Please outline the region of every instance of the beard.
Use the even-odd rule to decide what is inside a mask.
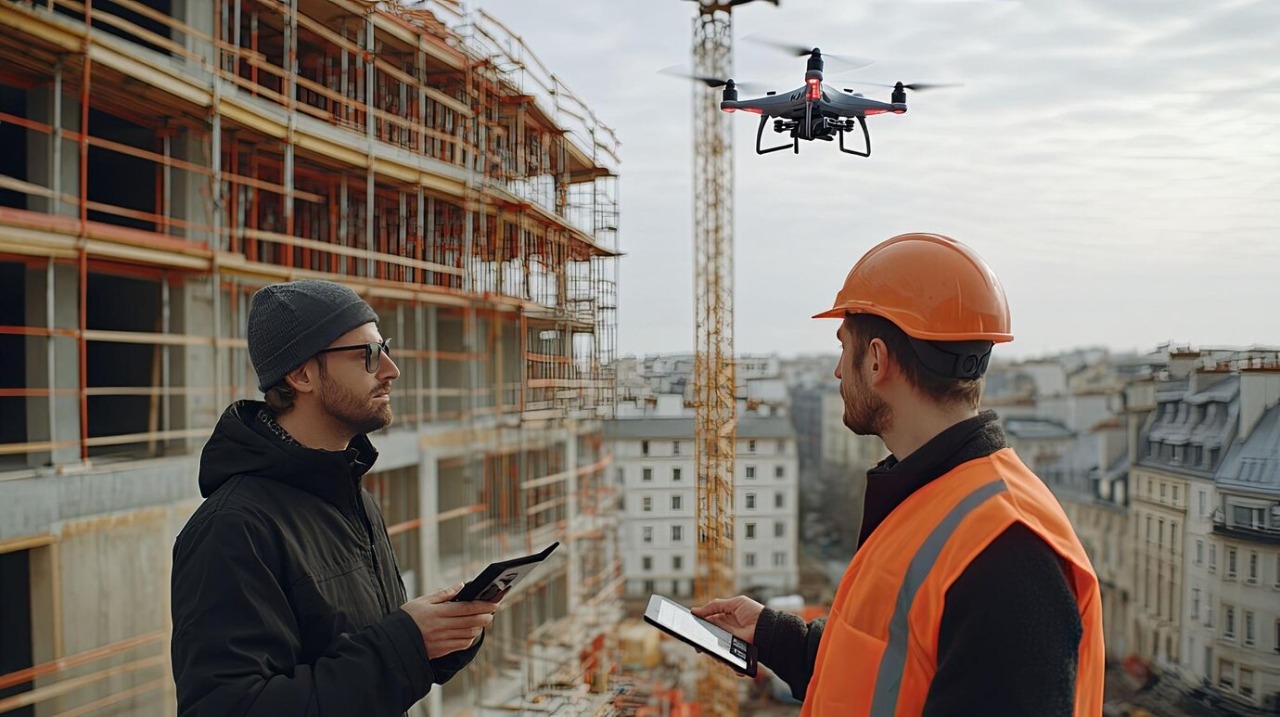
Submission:
[[[330,379],[322,371],[321,378],[322,389],[320,395],[321,406],[327,414],[357,435],[374,432],[390,424],[393,416],[390,404],[373,403],[373,394],[362,394]],[[389,385],[382,385],[374,393],[384,392],[389,389]]]
[[[862,383],[861,377],[855,374],[853,378],[852,396],[842,394],[845,403],[843,422],[851,431],[858,435],[882,435],[887,428],[892,416],[891,408],[881,397]]]

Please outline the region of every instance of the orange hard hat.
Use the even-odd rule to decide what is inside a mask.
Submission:
[[[892,237],[869,250],[850,271],[830,310],[817,314],[812,318],[842,318],[849,314],[867,313],[880,316],[894,323],[910,337],[929,342],[953,342],[986,341],[996,343],[1012,341],[1010,314],[1003,288],[995,275],[977,253],[962,243],[938,234],[910,233]]]

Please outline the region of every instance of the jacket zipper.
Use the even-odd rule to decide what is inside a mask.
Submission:
[[[368,543],[368,547],[372,561],[372,568],[379,587],[379,602],[384,614],[390,611],[387,605],[387,595],[376,550],[375,542],[371,523],[366,512],[360,490],[357,485],[354,496],[360,517],[364,526]]]

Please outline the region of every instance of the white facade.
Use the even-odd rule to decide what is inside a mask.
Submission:
[[[644,597],[656,592],[676,598],[692,596],[696,554],[695,474],[692,420],[639,418],[613,421],[605,434],[614,458],[614,479],[623,489],[619,542],[628,597]],[[735,577],[738,591],[757,591],[768,596],[794,591],[798,581],[798,463],[794,435],[786,418],[757,419],[745,416],[740,423],[735,465]],[[753,424],[766,430],[743,430],[743,424]],[[683,436],[673,434],[688,427]]]

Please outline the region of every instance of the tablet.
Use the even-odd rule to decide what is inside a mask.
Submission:
[[[692,614],[688,608],[663,596],[652,595],[644,616],[646,621],[682,641],[728,665],[737,672],[752,677],[757,675],[757,654],[755,646],[733,635],[726,630]]]
[[[555,542],[539,553],[518,558],[492,563],[474,579],[466,583],[452,601],[477,601],[500,602],[510,590],[538,567],[558,546],[560,542]]]

